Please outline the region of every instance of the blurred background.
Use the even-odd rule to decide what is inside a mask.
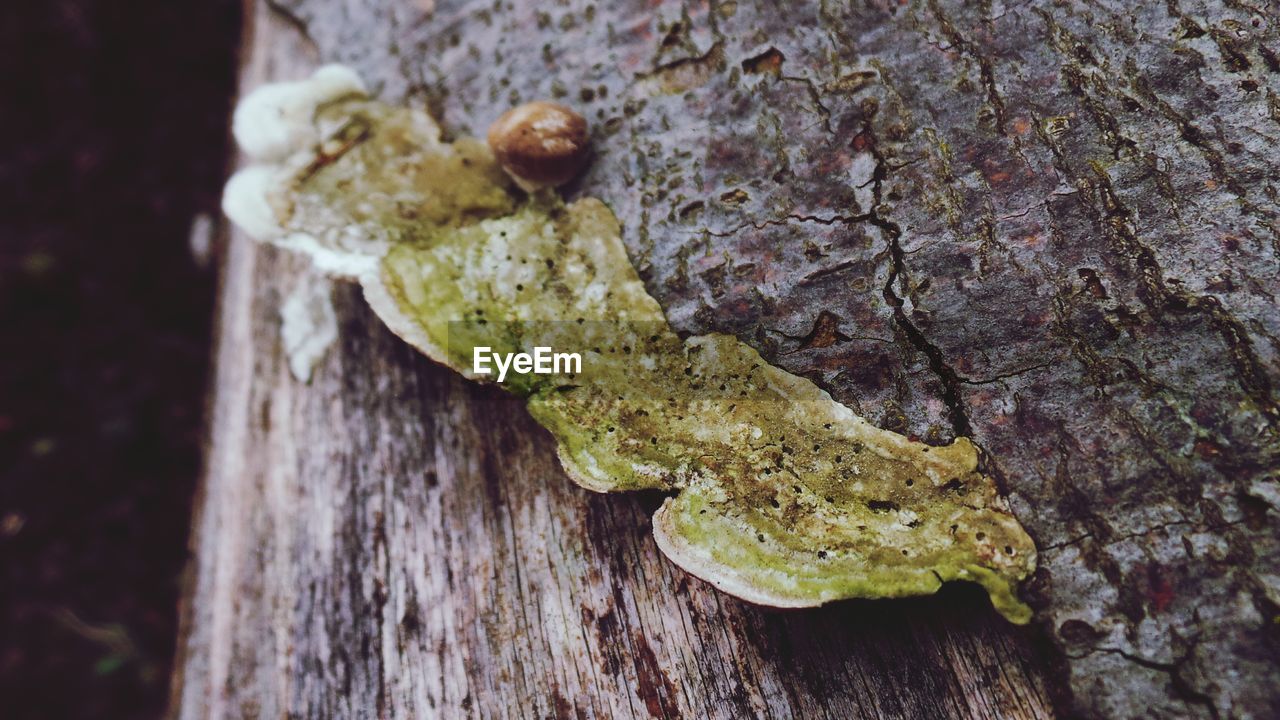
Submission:
[[[241,8],[237,0],[11,0],[0,5],[0,130],[0,499],[0,718],[157,718],[164,713],[176,634],[178,592],[186,559],[191,503],[200,467],[215,280],[208,245],[228,156],[227,121],[234,86]]]

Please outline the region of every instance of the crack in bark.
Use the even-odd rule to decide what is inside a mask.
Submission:
[[[994,65],[990,58],[980,52],[977,44],[964,36],[949,17],[943,11],[938,0],[929,0],[928,5],[948,41],[978,64],[981,81],[986,93],[987,101],[994,115],[994,128],[1001,136],[1005,135],[1005,105],[996,85]]]
[[[1190,656],[1190,651],[1173,663],[1167,663],[1151,660],[1118,648],[1108,647],[1095,647],[1082,654],[1067,654],[1068,658],[1075,660],[1097,653],[1104,653],[1116,655],[1142,667],[1167,674],[1170,679],[1171,686],[1184,702],[1204,706],[1214,720],[1219,720],[1220,714],[1211,697],[1205,693],[1193,687],[1181,674],[1182,667]]]
[[[691,231],[691,234],[704,234],[713,237],[731,237],[749,228],[762,230],[770,226],[784,226],[792,222],[813,223],[828,226],[840,224],[849,225],[872,221],[872,217],[870,213],[858,215],[837,215],[826,217],[797,214],[790,214],[777,218],[772,218],[759,221],[746,221],[727,230],[719,231],[705,227]]]
[[[1138,297],[1158,319],[1163,312],[1197,312],[1206,316],[1222,337],[1237,372],[1237,378],[1243,391],[1252,398],[1275,433],[1280,422],[1280,407],[1272,394],[1270,379],[1253,349],[1251,341],[1241,322],[1225,309],[1217,298],[1211,295],[1194,295],[1180,288],[1171,288],[1152,248],[1140,240],[1132,225],[1133,212],[1123,204],[1114,189],[1108,171],[1096,163],[1091,163],[1091,175],[1079,175],[1073,171],[1057,142],[1040,128],[1038,134],[1050,151],[1057,170],[1073,181],[1078,190],[1094,192],[1098,204],[1088,203],[1084,206],[1118,255],[1128,261],[1137,272],[1139,283]],[[1101,357],[1094,354],[1093,361],[1086,361],[1086,366],[1093,367]],[[1097,384],[1100,388],[1106,384],[1104,378]]]
[[[957,380],[964,384],[977,386],[989,384],[1002,380],[1026,374],[1034,371],[1052,366],[1057,359],[1052,360],[1048,360],[1015,370],[1010,371],[982,379],[975,379],[956,374]]]
[[[893,310],[894,320],[912,346],[927,358],[930,369],[939,379],[943,387],[942,400],[948,409],[953,431],[957,437],[972,437],[972,428],[959,391],[961,380],[953,368],[948,365],[940,348],[930,342],[919,328],[914,325],[904,310],[904,301],[893,288],[895,283],[900,277],[905,288],[909,282],[904,253],[900,243],[901,231],[900,227],[882,215],[882,185],[887,173],[886,161],[877,146],[876,136],[870,120],[865,120],[862,132],[869,140],[867,151],[871,153],[876,162],[872,177],[873,206],[864,219],[880,229],[887,239],[890,267],[882,292],[883,297]]]
[[[780,79],[787,82],[800,83],[805,87],[811,99],[818,111],[824,131],[828,133],[834,133],[831,124],[831,111],[822,101],[822,95],[811,78],[806,77],[796,76],[787,76],[783,75]]]
[[[1160,523],[1145,529],[1110,538],[1100,541],[1098,547],[1107,547],[1124,541],[1146,536],[1178,526],[1190,526],[1200,531],[1209,531],[1218,532],[1245,523],[1246,519],[1242,519],[1234,521],[1215,524],[1189,520],[1179,520]],[[1060,549],[1091,539],[1097,539],[1095,533],[1090,531],[1061,542],[1048,545],[1041,548],[1042,553]]]

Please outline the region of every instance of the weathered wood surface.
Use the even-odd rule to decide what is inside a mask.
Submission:
[[[1030,593],[1038,609],[1036,642],[995,618],[976,594],[949,588],[944,599],[841,605],[807,613],[766,612],[717,594],[661,560],[646,532],[652,497],[591,497],[562,478],[544,435],[500,392],[469,386],[418,357],[380,328],[350,289],[337,290],[343,338],[309,387],[289,379],[276,334],[280,294],[306,277],[295,260],[232,242],[225,270],[210,470],[196,534],[197,567],[178,695],[183,716],[504,716],[1043,717],[1051,692],[1070,713],[1096,717],[1272,717],[1280,715],[1278,456],[1277,170],[1280,166],[1280,24],[1273,6],[1234,0],[1187,2],[856,3],[494,2],[383,0],[288,0],[292,26],[260,7],[247,84],[304,74],[302,58],[353,64],[385,99],[428,103],[450,132],[475,134],[516,101],[561,96],[589,113],[598,157],[573,191],[602,197],[623,220],[629,250],[678,330],[729,330],[881,425],[939,442],[964,433],[981,445],[1043,553]],[[317,53],[300,53],[292,32],[303,29]]]

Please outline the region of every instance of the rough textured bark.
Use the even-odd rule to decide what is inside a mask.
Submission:
[[[629,251],[677,330],[732,332],[882,426],[936,441],[973,436],[1041,548],[1041,570],[1029,589],[1048,661],[962,589],[946,601],[844,604],[810,613],[769,613],[717,595],[660,560],[645,533],[647,498],[595,498],[571,487],[556,469],[546,439],[508,399],[449,377],[392,340],[347,291],[338,291],[344,338],[309,388],[290,382],[280,358],[272,312],[294,262],[233,243],[227,269],[211,468],[204,504],[181,705],[187,715],[387,713],[572,715],[979,716],[1045,714],[1036,665],[1049,664],[1062,708],[1095,717],[1271,717],[1280,714],[1280,537],[1280,411],[1272,386],[1280,366],[1280,313],[1276,312],[1280,146],[1280,24],[1273,7],[1234,0],[1191,2],[856,3],[549,3],[290,0],[283,8],[314,41],[320,58],[354,65],[386,100],[428,103],[450,132],[476,134],[513,102],[551,96],[578,105],[595,124],[595,161],[571,190],[603,198],[623,221]],[[269,76],[299,77],[288,61],[272,70],[261,31],[257,61]]]

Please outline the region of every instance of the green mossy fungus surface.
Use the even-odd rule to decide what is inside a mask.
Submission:
[[[479,140],[438,141],[438,130],[423,112],[352,98],[324,106],[315,119],[325,141],[286,160],[268,199],[287,234],[310,236],[322,249],[376,256],[376,269],[360,276],[371,304],[392,329],[434,359],[472,378],[473,350],[482,345],[502,354],[544,347],[582,355],[580,373],[508,375],[503,387],[526,398],[531,415],[555,437],[563,467],[576,482],[595,491],[658,489],[674,492],[654,517],[655,534],[663,550],[683,568],[742,598],[778,606],[811,606],[842,597],[880,598],[932,593],[945,581],[968,580],[985,586],[997,610],[1015,623],[1030,620],[1030,610],[1016,597],[1016,584],[1034,569],[1035,547],[987,477],[978,472],[976,448],[963,437],[944,447],[932,447],[870,425],[809,381],[774,367],[732,336],[714,335],[681,338],[669,327],[657,302],[646,291],[625,251],[616,218],[603,203],[589,198],[566,206],[551,192],[528,197],[514,188]]]

